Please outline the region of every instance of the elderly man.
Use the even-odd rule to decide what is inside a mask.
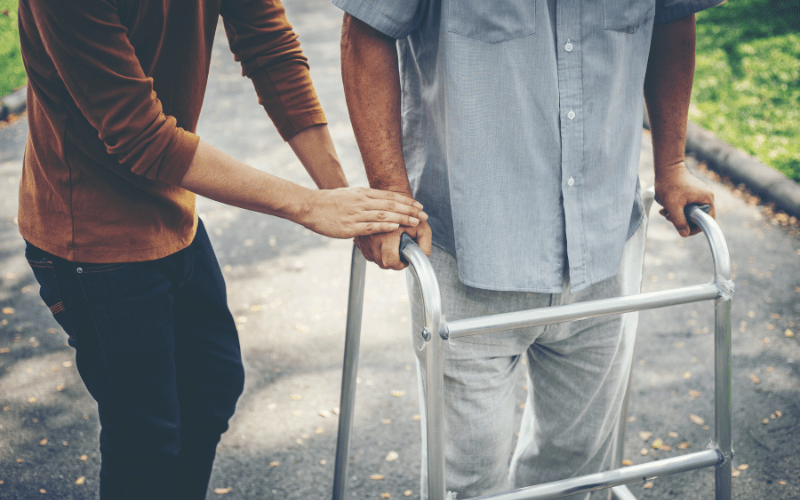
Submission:
[[[371,186],[414,196],[426,206],[428,222],[388,234],[361,237],[356,240],[365,257],[385,268],[402,269],[397,249],[401,232],[410,233],[429,254],[442,291],[444,315],[450,320],[636,293],[640,288],[646,218],[642,208],[637,177],[641,141],[642,89],[650,116],[655,165],[656,192],[668,218],[683,237],[692,234],[682,210],[690,202],[714,204],[711,191],[688,172],[684,160],[686,126],[694,63],[695,13],[720,0],[422,0],[399,2],[375,0],[332,0],[345,11],[342,44],[343,79],[352,122]],[[446,344],[444,354],[447,489],[464,498],[595,472],[611,466],[615,429],[628,378],[637,322],[636,313],[459,339]],[[514,416],[513,373],[520,363],[528,365],[528,395],[518,441],[511,458]],[[412,289],[413,335],[419,362],[427,356],[419,334],[424,320],[420,296]],[[427,496],[423,456],[423,499]]]

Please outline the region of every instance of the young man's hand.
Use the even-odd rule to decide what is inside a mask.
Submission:
[[[402,227],[408,231],[426,222],[428,216],[421,210],[423,206],[411,198],[394,192],[367,188],[341,188],[327,190],[309,191],[306,209],[297,222],[317,233],[336,238],[349,238],[380,233],[390,233]]]

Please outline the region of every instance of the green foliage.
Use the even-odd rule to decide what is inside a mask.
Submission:
[[[26,76],[20,52],[17,18],[17,10],[18,0],[0,0],[0,97],[25,84]]]
[[[697,14],[697,53],[695,78],[690,115],[692,121],[712,131],[722,139],[749,153],[800,183],[800,36],[796,27],[799,20],[797,2],[786,0],[735,0]]]

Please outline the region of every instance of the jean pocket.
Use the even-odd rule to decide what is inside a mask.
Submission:
[[[535,0],[449,0],[447,27],[449,32],[475,39],[492,44],[496,44],[530,35],[535,32]]]
[[[634,33],[653,19],[655,12],[655,0],[603,0],[604,12],[604,26],[605,30],[622,32],[627,33]]]
[[[26,257],[36,279],[40,286],[39,294],[42,300],[49,309],[54,318],[67,334],[69,338],[68,342],[72,347],[76,347],[77,339],[75,332],[69,317],[68,313],[58,282],[55,270],[54,260],[47,254],[43,251],[29,247],[26,251]]]

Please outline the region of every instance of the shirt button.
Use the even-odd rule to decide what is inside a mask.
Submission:
[[[573,49],[573,45],[571,42],[567,42],[564,48],[567,52],[571,52]]]
[[[574,184],[574,178],[572,177],[570,177],[567,183],[569,187],[572,187]]]
[[[576,116],[574,111],[572,110],[570,110],[567,115],[567,117],[571,120],[573,120],[575,117]]]

